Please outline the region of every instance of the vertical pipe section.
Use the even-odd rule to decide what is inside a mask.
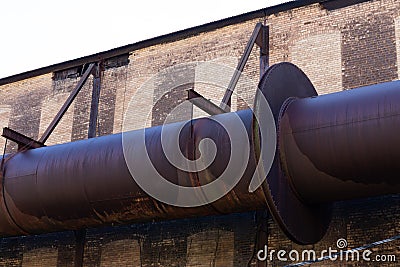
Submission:
[[[400,192],[400,166],[399,162],[400,140],[400,81],[384,83],[312,98],[295,99],[288,105],[281,119],[279,136],[280,142],[280,155],[284,171],[294,189],[305,202],[314,203],[328,202]]]

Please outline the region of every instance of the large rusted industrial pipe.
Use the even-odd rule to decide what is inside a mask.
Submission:
[[[254,152],[242,160],[248,162],[247,169],[237,186],[225,197],[210,204],[196,208],[182,208],[164,204],[147,195],[137,184],[128,170],[122,147],[122,133],[97,138],[30,150],[15,155],[6,162],[4,175],[3,196],[0,200],[2,208],[0,215],[0,236],[28,234],[38,234],[47,232],[125,222],[138,222],[244,211],[265,208],[265,201],[260,191],[250,195],[247,190],[251,175],[250,171],[255,168]],[[147,151],[155,167],[162,176],[174,183],[186,186],[196,186],[207,183],[219,176],[229,160],[229,137],[222,127],[207,118],[201,118],[188,123],[181,133],[181,149],[186,157],[195,159],[199,141],[205,138],[213,139],[217,145],[217,157],[210,167],[198,173],[183,172],[170,164],[163,152],[161,144],[161,131],[174,127],[177,123],[145,129]],[[217,115],[229,124],[232,116],[238,116],[245,127],[247,136],[252,137],[252,110],[239,111],[241,112]],[[131,142],[140,144],[142,130],[130,132]],[[144,155],[134,151],[133,158],[140,165]]]
[[[400,140],[395,136],[400,124],[400,81],[386,83],[325,95],[319,96],[306,76],[291,63],[280,63],[269,68],[260,82],[259,87],[269,101],[278,126],[278,143],[274,164],[263,186],[269,209],[281,229],[294,241],[304,244],[310,244],[319,241],[326,232],[331,218],[331,201],[352,199],[400,192],[400,181],[398,177],[400,165],[396,162],[400,155]]]
[[[400,178],[399,150],[400,146],[400,82],[396,81],[320,96],[316,98],[295,99],[288,104],[281,120],[279,136],[280,140],[280,154],[284,171],[302,200],[312,203],[329,202],[399,192]]]
[[[400,192],[400,182],[397,177],[400,166],[395,162],[400,154],[400,144],[395,134],[400,124],[399,118],[400,110],[400,82],[389,83],[318,97],[311,83],[304,73],[290,63],[280,63],[269,68],[259,84],[260,91],[268,101],[277,126],[278,140],[273,164],[261,188],[252,193],[247,191],[261,153],[268,145],[268,140],[260,140],[259,128],[252,111],[248,110],[214,116],[235,131],[244,126],[245,136],[239,141],[249,144],[249,154],[243,154],[241,161],[247,163],[237,185],[225,196],[207,205],[187,208],[164,204],[145,193],[132,177],[124,157],[123,134],[118,134],[27,151],[14,155],[7,155],[0,201],[0,236],[34,234],[110,224],[158,220],[263,209],[267,206],[276,221],[290,238],[299,243],[307,244],[318,242],[326,232],[330,219],[331,201]],[[197,172],[183,171],[171,164],[161,147],[161,131],[176,127],[176,123],[128,133],[133,146],[130,156],[137,162],[136,167],[141,170],[144,146],[156,170],[171,183],[187,186],[205,185],[217,179],[225,170],[231,156],[230,137],[226,130],[213,120],[205,117],[186,123],[179,137],[179,146],[184,156],[193,161],[201,156],[199,145],[201,140],[208,138],[214,141],[217,153],[215,159],[209,167]],[[256,95],[255,112],[259,119],[263,119],[263,109],[258,105],[260,95]],[[140,141],[144,132],[145,142],[142,147]],[[236,116],[242,126],[237,123]]]

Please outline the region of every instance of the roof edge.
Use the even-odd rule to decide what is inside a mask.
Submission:
[[[85,64],[98,61],[103,60],[131,52],[136,50],[155,45],[164,43],[168,43],[176,41],[227,26],[240,23],[249,20],[263,17],[281,12],[300,7],[316,3],[324,2],[324,0],[298,0],[280,4],[275,6],[265,8],[249,12],[204,24],[186,29],[166,34],[141,41],[105,51],[82,57],[54,64],[36,69],[5,77],[0,79],[0,86],[7,84],[34,77],[61,70],[71,68]]]

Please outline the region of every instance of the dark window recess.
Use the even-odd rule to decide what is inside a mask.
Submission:
[[[104,68],[106,69],[115,68],[128,65],[129,63],[129,54],[125,54],[123,55],[122,55],[110,58],[105,60],[104,63]]]
[[[83,66],[81,66],[83,65],[67,69],[54,72],[53,75],[52,79],[55,81],[62,80],[70,78],[77,78],[81,76],[84,70]]]
[[[321,1],[320,4],[323,8],[329,10],[333,10],[342,8],[360,3],[370,1],[368,0],[323,0],[325,1]]]

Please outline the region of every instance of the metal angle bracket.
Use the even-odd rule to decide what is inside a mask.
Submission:
[[[3,130],[2,136],[8,139],[17,143],[18,145],[18,150],[25,149],[29,149],[42,147],[46,146],[41,142],[37,141],[18,132],[7,127],[6,126]]]
[[[187,99],[188,100],[193,104],[209,114],[210,115],[214,115],[226,113],[227,111],[216,105],[209,100],[205,98],[200,94],[193,89],[189,89],[188,91],[187,89],[188,94]]]
[[[83,86],[90,75],[94,74],[96,83],[99,78],[99,74],[101,63],[92,63],[89,64],[77,85],[70,95],[53,120],[38,141],[33,139],[7,127],[3,128],[2,136],[18,144],[18,151],[25,149],[32,149],[46,146],[45,143],[52,133],[58,124],[69,107],[72,103]]]
[[[60,121],[74,100],[81,89],[92,72],[96,64],[95,63],[91,63],[85,71],[80,80],[73,91],[71,93],[59,111],[41,137],[40,136],[39,142],[44,143],[45,143]]]
[[[234,90],[237,84],[247,62],[250,56],[252,50],[255,44],[260,47],[260,78],[268,67],[269,63],[268,64],[269,38],[269,27],[259,22],[256,25],[240,59],[223,97],[220,104],[221,108],[225,109],[225,107],[230,106],[231,97]]]

